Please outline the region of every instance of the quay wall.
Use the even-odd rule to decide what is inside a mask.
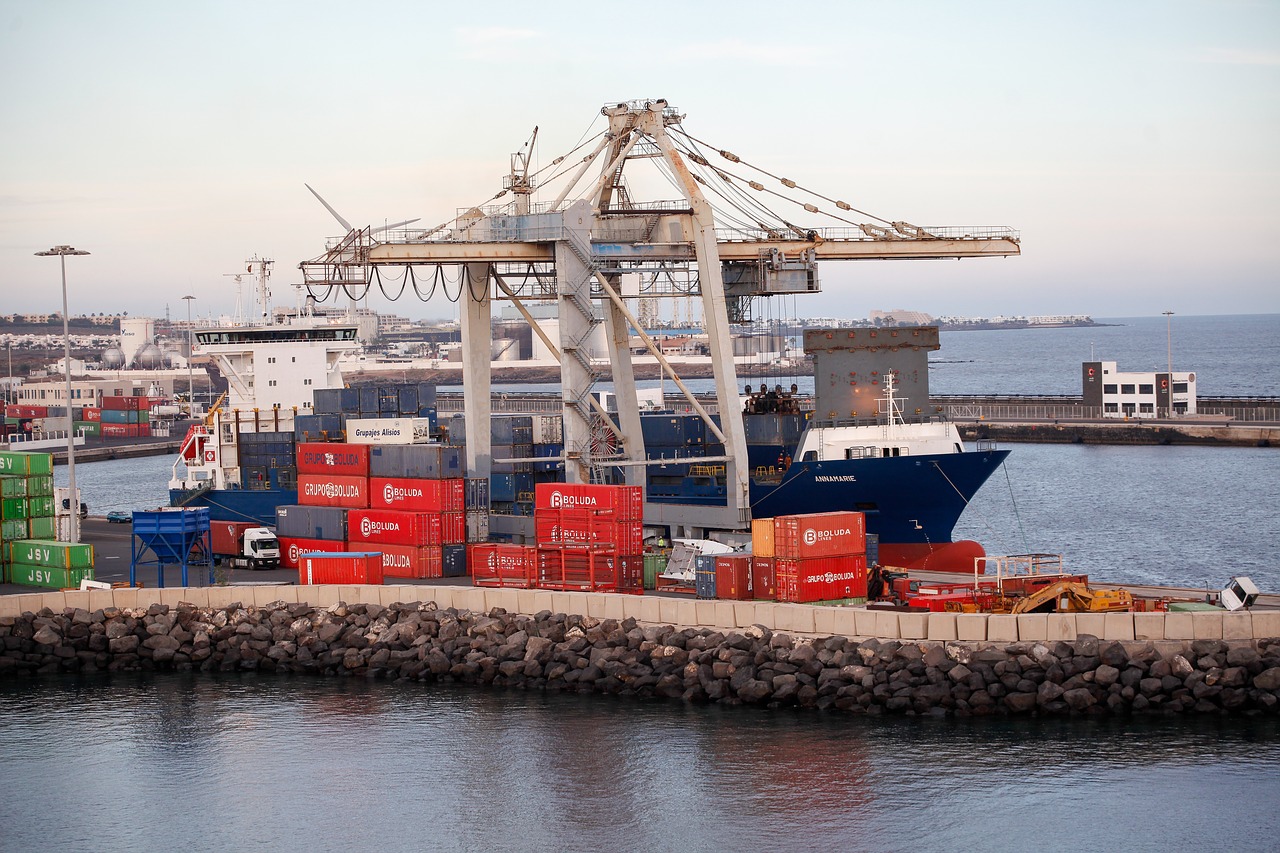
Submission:
[[[1280,447],[1280,427],[1163,425],[1132,422],[1100,423],[1007,423],[989,421],[976,423],[956,423],[964,440],[992,440],[1029,443],[1064,443],[1120,445],[1189,445],[1255,447]]]
[[[730,631],[759,625],[796,635],[874,638],[885,640],[994,642],[998,643],[1071,641],[1084,633],[1108,641],[1193,641],[1197,640],[1256,641],[1280,637],[1280,610],[1126,613],[1065,613],[1008,615],[898,612],[753,601],[727,601],[616,594],[420,585],[262,585],[40,592],[0,596],[0,618],[48,608],[56,613],[67,609],[146,608],[153,604],[175,606],[182,601],[199,608],[223,608],[234,602],[260,607],[277,601],[323,608],[338,604],[380,604],[434,601],[440,609],[454,608],[482,612],[496,608],[527,615],[547,611],[616,620],[635,619],[637,623]]]
[[[531,616],[496,606],[486,610],[458,604],[487,605],[490,590],[449,590],[450,608],[435,601],[381,604],[382,595],[421,591],[421,587],[335,587],[323,589],[263,586],[201,590],[131,590],[134,600],[205,591],[210,606],[157,601],[145,606],[87,608],[116,600],[117,591],[63,593],[61,611],[49,607],[0,617],[0,678],[107,671],[249,671],[483,685],[516,689],[605,694],[879,714],[894,713],[936,716],[1280,713],[1280,640],[1107,641],[1083,632],[1069,640],[961,642],[948,639],[858,639],[819,629],[818,616],[800,627],[818,632],[811,638],[755,624],[736,630],[656,624],[572,612],[575,605],[625,612],[621,597],[530,599],[532,606],[551,603]],[[292,591],[307,599],[334,596],[369,599],[369,603],[334,602],[326,607],[274,597]],[[262,604],[222,600],[245,591],[272,600]],[[882,617],[893,617],[904,634],[903,614],[879,612],[872,627],[880,629]],[[651,599],[660,618],[666,599]]]

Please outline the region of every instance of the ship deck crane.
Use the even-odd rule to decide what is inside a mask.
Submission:
[[[504,187],[490,202],[513,193],[513,203],[470,207],[433,229],[392,233],[376,240],[371,229],[350,229],[320,256],[300,265],[310,293],[320,300],[335,292],[369,291],[385,267],[402,267],[417,292],[418,269],[435,285],[448,279],[445,269],[456,269],[461,318],[468,471],[487,477],[492,461],[489,431],[491,300],[511,299],[561,364],[567,480],[590,481],[606,468],[623,467],[629,482],[639,483],[645,458],[629,344],[631,328],[725,447],[725,455],[703,461],[725,463],[727,502],[723,508],[645,504],[646,521],[684,531],[743,529],[749,522],[747,452],[742,420],[726,416],[718,426],[691,394],[626,303],[628,299],[668,295],[699,296],[711,352],[718,410],[730,413],[740,408],[729,323],[742,304],[760,296],[819,292],[818,261],[992,257],[1020,255],[1020,237],[1010,228],[935,228],[882,219],[753,166],[727,150],[711,148],[683,130],[683,115],[659,98],[606,105],[601,111],[608,124],[591,151],[572,163],[569,154],[551,161],[552,181],[565,180],[553,201],[535,206],[530,199],[539,177],[529,171],[538,130],[512,161]],[[648,163],[680,192],[678,200],[636,202],[624,171]],[[553,341],[523,304],[532,300],[556,300],[558,308],[558,339]],[[618,400],[618,425],[590,392],[594,382],[611,373]],[[801,226],[769,205],[782,203],[840,224],[827,227]],[[594,352],[590,341],[603,323],[607,353]]]

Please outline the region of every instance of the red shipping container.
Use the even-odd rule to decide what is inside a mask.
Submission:
[[[101,422],[101,409],[98,407],[83,407],[81,410],[81,420],[87,422]]]
[[[299,583],[308,585],[317,584],[383,584],[382,555],[376,552],[307,552],[300,555],[299,574]]]
[[[27,419],[28,418],[42,418],[47,417],[47,407],[43,406],[23,405],[9,405],[5,407],[5,416],[11,418]]]
[[[365,477],[325,474],[298,474],[297,479],[298,501],[299,505],[328,506],[354,508],[365,508],[370,505],[369,482]]]
[[[535,512],[541,509],[576,510],[613,510],[618,522],[643,522],[643,489],[638,486],[619,486],[594,484],[538,483],[535,487]]]
[[[644,567],[644,554],[617,556],[618,574],[617,592],[626,594],[643,595]]]
[[[751,557],[747,555],[734,555],[715,557],[716,575],[716,598],[724,600],[751,600],[752,596],[751,579]]]
[[[853,598],[866,598],[867,590],[865,554],[799,559],[775,558],[777,601],[803,603]]]
[[[311,552],[343,552],[347,547],[345,542],[338,540],[330,540],[294,537],[277,537],[280,544],[281,562],[281,567],[295,570],[299,568],[299,558],[301,554]]]
[[[149,396],[125,396],[103,396],[101,409],[136,411],[149,411],[151,405]]]
[[[472,574],[474,586],[530,588],[534,585],[536,564],[536,549],[531,546],[491,543],[481,543],[468,546],[467,565]]]
[[[643,553],[643,525],[638,522],[621,522],[610,510],[573,510],[535,509],[535,536],[539,547],[591,547],[623,554]]]
[[[239,539],[246,530],[261,526],[253,522],[233,522],[213,519],[210,523],[211,538],[213,554],[221,556],[243,555],[243,548]]]
[[[348,517],[348,536],[352,541],[394,544],[412,546],[461,544],[466,540],[465,513],[408,512],[393,510],[372,509],[350,510]]]
[[[538,548],[535,584],[539,589],[609,592],[616,591],[618,587],[618,559],[614,553],[599,553],[584,549],[561,548],[555,549]]]
[[[755,600],[776,600],[774,557],[752,557],[752,592]]]
[[[338,443],[298,443],[296,447],[296,466],[299,474],[330,474],[367,477],[369,472],[369,445]]]
[[[860,554],[865,554],[866,544],[865,517],[861,512],[843,511],[774,517],[774,557],[799,559]]]
[[[126,437],[137,437],[145,435],[150,436],[150,424],[125,424],[101,423],[100,434],[104,437],[111,437],[115,438]]]
[[[387,544],[379,544],[378,549],[382,554],[382,572],[384,577],[423,579],[443,577],[443,554],[440,546],[410,546]],[[368,543],[348,542],[349,550],[355,550]]]
[[[465,482],[462,478],[438,479],[384,478],[374,477],[369,479],[369,502],[365,505],[372,508],[424,512],[465,512]]]

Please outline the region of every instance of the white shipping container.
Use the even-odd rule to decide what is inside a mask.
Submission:
[[[533,444],[558,444],[563,443],[563,429],[561,415],[533,415]]]
[[[347,419],[347,442],[361,444],[407,444],[426,443],[430,441],[430,420],[426,418],[403,418],[392,418]]]

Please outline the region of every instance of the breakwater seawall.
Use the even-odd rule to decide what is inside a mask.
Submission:
[[[250,671],[447,683],[780,707],[792,706],[864,714],[926,714],[935,716],[1277,713],[1280,708],[1280,639],[1151,641],[1110,641],[1079,633],[1070,641],[964,642],[797,635],[755,623],[737,630],[678,626],[544,610],[532,614],[438,606],[436,601],[316,605],[280,599],[255,606],[233,600],[217,608],[155,602],[142,607],[50,608],[0,616],[0,679],[75,672],[151,670]]]
[[[1280,447],[1280,428],[1263,426],[1230,426],[1225,424],[1200,426],[1183,424],[1175,425],[1135,422],[1100,423],[1095,421],[1075,423],[1041,422],[1037,423],[983,422],[957,424],[963,438],[968,441],[985,440],[1030,443],[1063,444],[1235,446],[1240,447]]]

